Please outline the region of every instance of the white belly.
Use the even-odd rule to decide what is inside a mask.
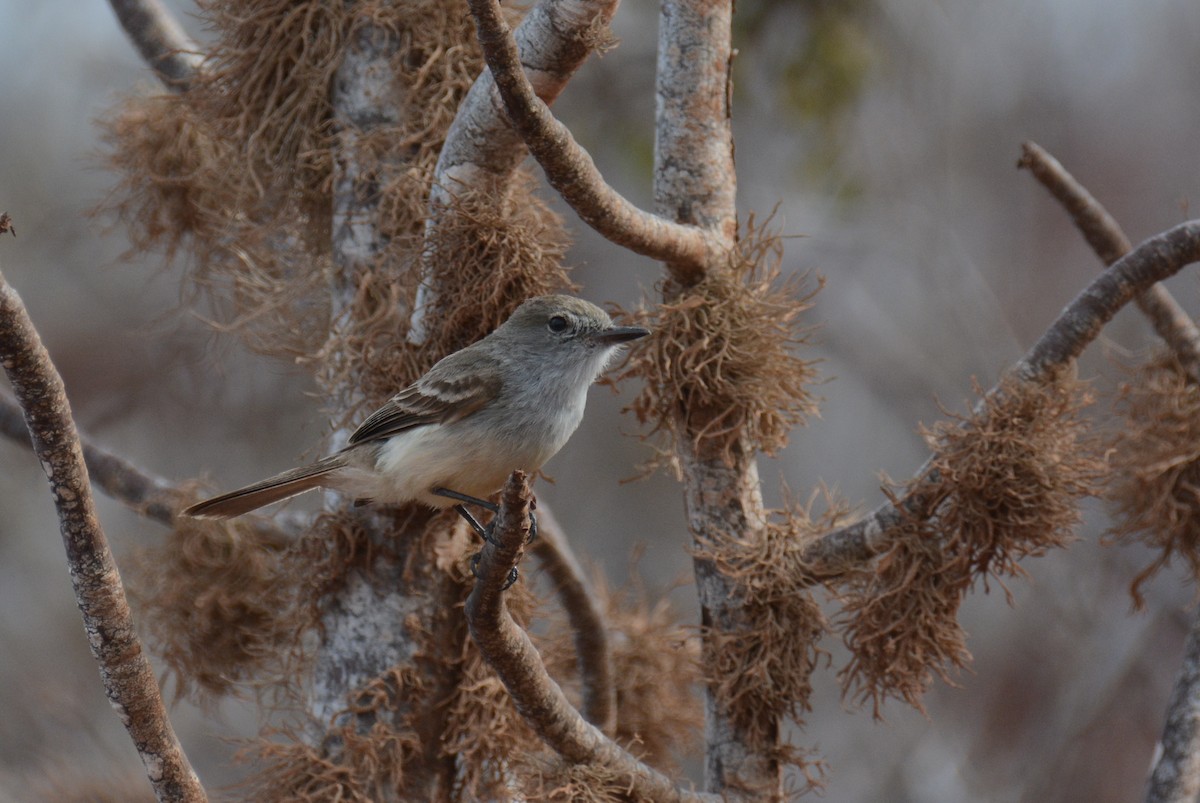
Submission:
[[[435,508],[451,507],[456,500],[430,494],[431,489],[441,487],[484,499],[499,490],[513,470],[520,469],[533,474],[562,447],[578,425],[583,413],[582,393],[578,403],[560,409],[558,415],[547,415],[547,411],[484,411],[449,425],[428,425],[395,435],[378,446],[365,445],[342,474],[340,485],[348,492],[381,504],[395,504],[418,501]]]

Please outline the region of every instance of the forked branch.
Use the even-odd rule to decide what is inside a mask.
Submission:
[[[501,504],[494,532],[494,543],[485,544],[477,567],[479,578],[465,605],[470,634],[487,662],[494,669],[512,697],[518,711],[543,741],[568,763],[594,765],[635,799],[662,801],[717,800],[715,796],[701,795],[677,789],[668,777],[635,759],[586,720],[572,707],[559,685],[550,677],[528,635],[513,620],[504,602],[504,589],[510,574],[522,557],[529,532],[528,516],[531,494],[523,471],[512,474],[501,495]]]
[[[512,124],[545,172],[548,181],[585,222],[606,238],[637,253],[699,273],[721,247],[719,238],[699,227],[676,223],[638,208],[605,182],[591,158],[537,96],[524,72],[516,42],[496,0],[468,0],[477,24],[479,41]]]
[[[1105,265],[1110,265],[1128,253],[1132,246],[1116,221],[1098,201],[1051,155],[1034,142],[1023,143],[1023,153],[1017,167],[1027,169],[1064,207],[1085,239]],[[1156,332],[1193,374],[1200,370],[1200,330],[1165,287],[1157,283],[1134,298],[1137,305],[1148,318]]]
[[[1044,382],[1081,353],[1120,309],[1149,287],[1175,274],[1187,265],[1200,260],[1200,221],[1189,221],[1149,238],[1098,276],[1071,302],[1012,370],[1026,381]],[[827,533],[806,550],[803,560],[810,578],[817,581],[833,579],[852,567],[867,562],[886,547],[881,535],[903,515],[896,505],[889,501],[854,523]],[[926,477],[926,484],[897,501],[900,505],[915,510],[922,508],[921,489],[937,483],[937,477]],[[926,472],[927,466],[918,471],[917,477]]]
[[[152,667],[137,638],[121,580],[95,512],[87,471],[63,384],[18,296],[0,274],[0,358],[24,414],[35,452],[50,482],[75,594],[108,697],[118,712],[141,757],[159,801],[203,801],[207,798],[172,729]]]
[[[197,78],[202,60],[198,46],[184,31],[178,22],[159,0],[110,0],[110,4],[122,26],[142,57],[169,89],[179,92],[186,91]]]

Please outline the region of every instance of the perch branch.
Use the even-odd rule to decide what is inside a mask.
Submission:
[[[616,724],[616,698],[607,633],[603,614],[597,606],[595,597],[555,517],[543,503],[538,506],[539,538],[532,544],[532,550],[551,580],[572,630],[582,691],[582,712],[585,719],[606,733],[612,733]]]
[[[693,279],[722,247],[720,239],[701,227],[676,223],[638,208],[606,183],[589,155],[573,138],[567,128],[554,118],[546,104],[537,97],[523,69],[517,45],[496,0],[469,0],[469,6],[477,24],[479,41],[512,125],[546,173],[547,180],[584,221],[607,239],[636,253],[666,262],[679,272]]]
[[[1115,220],[1093,196],[1051,155],[1035,143],[1027,142],[1022,145],[1023,153],[1017,167],[1026,169],[1062,204],[1088,243],[1107,267],[1131,251],[1131,244]],[[1157,334],[1174,352],[1192,374],[1200,372],[1200,330],[1165,287],[1156,283],[1136,297],[1135,302],[1150,321]]]
[[[24,414],[35,452],[49,480],[76,596],[93,653],[98,662],[106,694],[119,715],[143,761],[159,801],[202,801],[207,798],[172,729],[152,667],[138,640],[120,578],[96,514],[87,471],[63,384],[36,332],[18,295],[0,275],[0,359]]]
[[[186,35],[182,27],[159,0],[110,0],[110,4],[123,28],[143,58],[167,87],[176,92],[186,91],[193,84],[199,73],[202,60],[198,45]]]
[[[1197,800],[1200,795],[1200,611],[1197,612],[1186,642],[1184,659],[1169,701],[1166,721],[1161,740],[1162,753],[1152,772],[1146,797],[1147,803],[1180,803]]]
[[[636,760],[588,722],[571,706],[559,685],[549,676],[527,634],[513,620],[504,603],[504,589],[507,579],[522,557],[529,531],[528,516],[531,495],[524,472],[516,471],[503,488],[493,543],[485,543],[478,566],[479,578],[465,605],[469,631],[486,661],[494,669],[512,697],[517,709],[541,739],[569,763],[597,765],[634,799],[662,801],[717,800],[713,797],[698,795],[677,789],[666,776]]]
[[[1192,262],[1200,261],[1200,221],[1189,221],[1149,238],[1100,274],[1068,305],[1013,370],[1026,381],[1042,382],[1079,355],[1098,335],[1101,330],[1123,306],[1157,282],[1170,277]],[[857,522],[828,532],[806,550],[802,559],[808,576],[815,581],[830,580],[844,573],[848,568],[864,563],[886,548],[881,536],[903,514],[888,501]],[[923,498],[919,489],[900,500],[900,504],[912,510],[920,509]],[[937,478],[930,476],[924,488],[937,482]],[[927,465],[918,472],[918,477],[927,470]]]

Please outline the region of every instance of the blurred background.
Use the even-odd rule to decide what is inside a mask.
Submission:
[[[1022,140],[1033,139],[1057,156],[1111,211],[1135,242],[1185,219],[1200,182],[1200,7],[1188,0],[1018,0],[1007,2],[739,0],[735,104],[740,209],[773,218],[787,236],[785,269],[828,279],[808,319],[817,327],[810,355],[821,360],[822,416],[795,432],[786,453],[759,466],[772,505],[826,483],[866,510],[880,502],[880,472],[906,479],[928,454],[915,428],[939,419],[938,402],[961,411],[974,379],[989,386],[1099,269],[1096,260],[1043,189],[1015,166]],[[148,257],[128,258],[121,228],[88,215],[112,187],[94,122],[125,93],[153,82],[102,0],[0,1],[0,210],[12,214],[19,237],[0,242],[0,269],[22,295],[66,381],[78,422],[97,442],[169,479],[206,476],[225,489],[280,470],[311,450],[327,431],[310,378],[289,365],[252,356],[184,305],[179,268]],[[1150,557],[1138,548],[1104,546],[1105,512],[1089,505],[1080,541],[1068,551],[1025,563],[1031,579],[1013,584],[1014,608],[999,589],[973,594],[963,612],[976,665],[954,688],[938,684],[927,697],[928,717],[891,702],[880,721],[841,702],[834,674],[845,653],[830,639],[833,669],[818,672],[814,709],[796,740],[827,759],[829,801],[1121,801],[1140,798],[1196,595],[1179,570],[1168,570],[1147,586],[1148,611],[1133,614],[1126,586]],[[132,778],[131,789],[145,789],[139,761],[102,691],[73,600],[46,481],[27,449],[4,440],[0,455],[0,800],[60,800],[74,777]],[[582,430],[547,469],[557,482],[539,488],[583,556],[620,584],[632,571],[673,599],[685,621],[696,621],[693,589],[676,586],[690,571],[680,489],[667,475],[621,485],[649,455],[634,420],[620,412],[635,388],[596,389]],[[656,4],[629,0],[613,25],[621,46],[586,67],[556,107],[612,183],[641,205],[650,204]],[[252,703],[226,701],[202,708],[179,702],[175,725],[204,782],[214,789],[240,777],[231,755],[260,726]],[[569,257],[585,298],[630,306],[653,291],[660,269],[591,235],[566,211],[579,237]],[[1121,378],[1112,361],[1151,343],[1145,322],[1124,312],[1080,365],[1103,395]],[[101,497],[100,513],[119,560],[163,533]],[[1170,283],[1187,309],[1199,313],[1194,272]],[[190,3],[173,2],[193,37],[206,35]]]

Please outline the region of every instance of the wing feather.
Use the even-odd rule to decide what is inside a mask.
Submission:
[[[501,382],[493,361],[485,355],[469,349],[452,354],[438,363],[420,379],[397,394],[366,419],[349,438],[348,446],[383,439],[415,427],[459,421],[477,411],[499,394]]]

